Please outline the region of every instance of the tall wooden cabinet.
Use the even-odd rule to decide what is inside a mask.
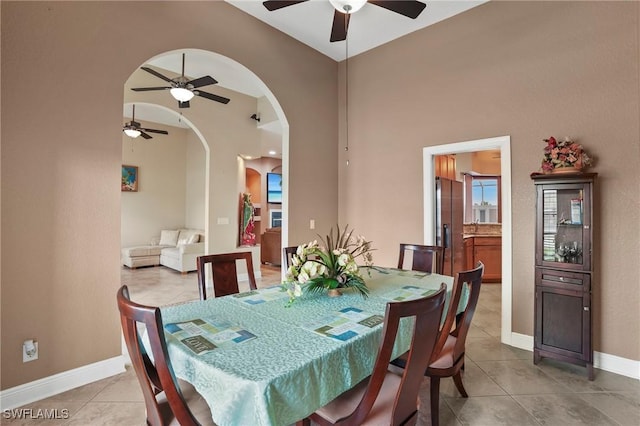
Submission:
[[[593,381],[592,312],[593,233],[593,198],[596,173],[567,173],[563,174],[531,174],[536,190],[535,297],[534,363],[545,357],[587,366],[588,379]]]

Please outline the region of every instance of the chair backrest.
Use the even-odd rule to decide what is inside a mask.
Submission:
[[[400,250],[399,255],[398,268],[403,269],[405,252],[410,251],[412,252],[412,265],[411,270],[432,273],[442,274],[444,269],[444,247],[440,246],[433,246],[412,244],[400,243]]]
[[[297,248],[297,246],[290,246],[288,247],[283,247],[283,255],[286,265],[287,269],[291,266],[292,258],[292,256],[296,254]]]
[[[440,354],[443,348],[450,333],[457,338],[455,346],[453,350],[453,357],[454,363],[465,353],[465,340],[478,302],[482,281],[484,266],[482,262],[478,262],[477,267],[471,270],[459,272],[456,276],[452,293],[444,323],[442,327],[432,355],[431,362],[439,358]],[[463,311],[459,314],[457,313],[461,298],[465,291],[465,286],[468,293],[467,302]]]
[[[257,289],[253,267],[252,256],[251,252],[235,252],[231,253],[205,255],[197,258],[198,283],[200,296],[201,301],[207,299],[206,288],[206,276],[205,271],[207,263],[211,265],[214,295],[216,297],[221,297],[226,295],[239,293],[238,279],[236,263],[237,260],[245,260],[248,276],[250,289],[253,290]]]
[[[127,286],[123,285],[117,293],[117,301],[125,340],[130,357],[144,396],[147,415],[147,423],[153,426],[159,426],[167,423],[163,418],[156,397],[158,393],[164,391],[171,410],[181,426],[199,425],[185,401],[179,387],[169,360],[160,311],[158,307],[145,306],[131,302]],[[154,362],[152,362],[141,340],[137,327],[139,323],[145,326]]]
[[[428,297],[400,302],[391,302],[387,304],[381,342],[373,371],[366,390],[361,401],[356,409],[348,418],[347,424],[357,425],[362,423],[369,413],[378,396],[387,373],[395,342],[400,320],[406,317],[415,317],[410,349],[408,353],[408,360],[401,379],[401,383],[393,403],[392,425],[398,425],[403,424],[417,414],[417,400],[424,373],[438,334],[439,323],[442,316],[446,294],[446,285],[442,284],[438,292]]]

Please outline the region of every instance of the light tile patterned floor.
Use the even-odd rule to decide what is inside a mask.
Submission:
[[[467,341],[467,357],[464,382],[470,398],[460,398],[451,379],[441,381],[440,425],[476,425],[483,426],[506,425],[623,425],[640,426],[640,381],[598,370],[594,382],[588,382],[584,367],[546,360],[535,366],[532,362],[532,353],[504,345],[499,342],[501,288],[499,284],[484,284],[479,303]],[[145,424],[145,412],[143,400],[135,374],[129,368],[128,372],[28,405],[34,415],[41,409],[56,409],[60,417],[67,417],[62,410],[68,410],[68,418],[52,420],[34,419],[6,419],[3,413],[0,423],[4,425],[75,425],[136,426]],[[182,275],[164,267],[151,267],[134,270],[122,269],[122,283],[129,286],[132,299],[143,304],[161,305],[198,299],[197,278],[195,273]],[[418,425],[430,425],[428,379],[424,380],[421,395],[422,406]],[[262,287],[279,282],[280,272],[278,268],[264,267],[258,285]],[[207,405],[200,399],[191,407],[203,425],[212,424]]]

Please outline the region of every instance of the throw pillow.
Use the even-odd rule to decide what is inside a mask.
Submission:
[[[191,237],[195,232],[196,231],[186,230],[180,230],[179,235],[177,242],[177,245],[180,246],[187,244],[189,244],[189,241]]]
[[[187,241],[187,245],[188,244],[198,243],[200,239],[200,238],[199,234],[195,233],[191,235]]]
[[[179,231],[177,230],[162,230],[159,245],[176,246],[178,241]]]

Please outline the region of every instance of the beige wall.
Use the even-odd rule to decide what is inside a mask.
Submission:
[[[513,332],[532,335],[534,284],[534,188],[529,174],[539,169],[544,137],[568,135],[580,141],[597,160],[593,170],[601,174],[598,183],[596,265],[593,298],[594,350],[640,361],[640,288],[638,284],[640,249],[640,175],[639,38],[640,3],[632,2],[489,2],[468,12],[365,53],[349,61],[349,120],[350,166],[340,160],[340,219],[371,239],[378,250],[374,254],[376,263],[394,265],[400,241],[421,241],[423,234],[422,147],[506,135],[511,135],[513,247]]]
[[[1,389],[5,389],[121,354],[120,329],[114,295],[120,284],[120,216],[121,194],[117,184],[122,162],[121,139],[123,84],[143,62],[159,53],[181,48],[197,48],[220,53],[246,66],[261,78],[277,98],[290,124],[290,173],[297,178],[290,180],[290,236],[296,240],[310,238],[314,232],[307,229],[309,215],[323,218],[327,227],[337,219],[337,112],[337,63],[222,2],[2,2],[2,89],[1,98],[2,176]],[[34,337],[40,341],[40,359],[27,364],[21,362],[21,341]],[[83,132],[68,132],[80,124]]]
[[[187,160],[186,181],[185,225],[187,228],[204,230],[205,226],[205,205],[206,199],[205,195],[206,187],[206,155],[205,150],[201,141],[194,132],[189,132],[187,138],[187,149],[186,156]]]
[[[139,183],[137,192],[122,192],[121,197],[121,247],[128,247],[150,243],[151,239],[159,236],[162,229],[175,229],[185,226],[185,204],[187,187],[186,178],[187,165],[186,160],[188,130],[159,124],[142,122],[143,127],[169,131],[169,135],[154,135],[149,141],[142,138],[133,139],[122,134],[122,163],[138,167]]]

